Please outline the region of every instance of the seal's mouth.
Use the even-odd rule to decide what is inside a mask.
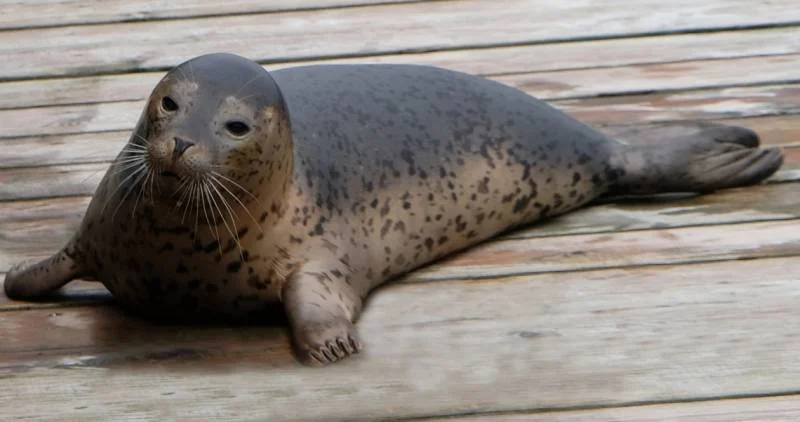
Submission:
[[[181,179],[180,178],[176,173],[169,171],[165,171],[160,173],[160,176],[165,177],[177,179]]]

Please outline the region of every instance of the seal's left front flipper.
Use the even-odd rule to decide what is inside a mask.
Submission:
[[[304,364],[315,365],[324,365],[337,362],[361,351],[363,347],[354,323],[361,310],[361,299],[345,281],[340,272],[335,275],[326,271],[311,271],[307,270],[298,272],[289,279],[282,290],[282,298],[292,331],[292,340],[297,353]]]
[[[715,125],[693,134],[665,140],[659,143],[620,144],[612,161],[611,177],[617,177],[608,194],[648,194],[681,192],[688,193],[704,193],[722,189],[756,184],[774,174],[783,163],[783,154],[779,148],[759,148],[759,137],[751,130],[733,126]]]
[[[4,283],[4,289],[7,296],[12,299],[30,299],[42,296],[57,290],[72,280],[81,276],[81,268],[75,260],[63,250],[50,257],[38,262],[25,262],[12,266],[6,275]]]

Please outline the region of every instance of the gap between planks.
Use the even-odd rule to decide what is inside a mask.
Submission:
[[[795,8],[793,0],[773,0],[754,10],[749,0],[674,0],[667,9],[659,0],[642,0],[621,7],[610,0],[604,2],[610,7],[601,7],[597,1],[572,1],[564,4],[507,0],[502,7],[493,7],[482,1],[457,2],[429,2],[367,7],[357,14],[350,9],[282,13],[269,15],[269,25],[265,25],[262,16],[251,15],[190,20],[163,21],[0,32],[0,54],[7,59],[0,63],[0,80],[14,80],[69,75],[80,75],[166,69],[197,55],[220,50],[243,55],[260,62],[296,61],[337,57],[350,57],[382,54],[625,37],[800,24],[800,9]]]
[[[785,394],[761,397],[749,397],[666,403],[635,405],[620,407],[612,407],[562,410],[531,413],[526,412],[498,414],[457,415],[451,417],[406,419],[406,421],[445,422],[470,422],[474,421],[501,422],[643,422],[681,421],[726,422],[795,422],[800,419],[800,396],[795,391]]]

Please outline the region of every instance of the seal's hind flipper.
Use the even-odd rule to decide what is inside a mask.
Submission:
[[[624,142],[619,145],[613,160],[613,167],[619,177],[608,193],[613,195],[624,194],[689,193],[702,193],[759,183],[777,171],[783,163],[783,154],[779,148],[759,148],[759,136],[751,130],[735,126],[709,125],[695,133],[655,142],[646,139],[642,142]]]
[[[4,289],[7,296],[12,299],[30,299],[45,295],[58,289],[70,281],[80,276],[79,267],[75,261],[62,250],[51,257],[38,262],[25,262],[12,266],[6,275],[4,283]]]

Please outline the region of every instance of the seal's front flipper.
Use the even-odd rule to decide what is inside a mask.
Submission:
[[[38,262],[25,262],[12,266],[6,275],[4,283],[4,289],[7,296],[12,299],[30,299],[42,296],[58,289],[72,280],[81,276],[80,266],[63,250],[50,257]]]
[[[361,309],[361,300],[341,277],[336,277],[326,272],[305,272],[301,271],[290,278],[282,290],[282,298],[292,332],[292,339],[297,353],[304,364],[315,365],[325,365],[341,360],[362,350],[363,346],[354,324]]]
[[[702,193],[759,183],[777,171],[783,163],[783,155],[779,148],[759,148],[759,139],[756,133],[748,129],[733,126],[713,125],[692,134],[664,140],[658,143],[646,142],[640,143],[634,142],[619,145],[612,161],[612,176],[617,178],[609,190],[609,195],[672,193]]]

